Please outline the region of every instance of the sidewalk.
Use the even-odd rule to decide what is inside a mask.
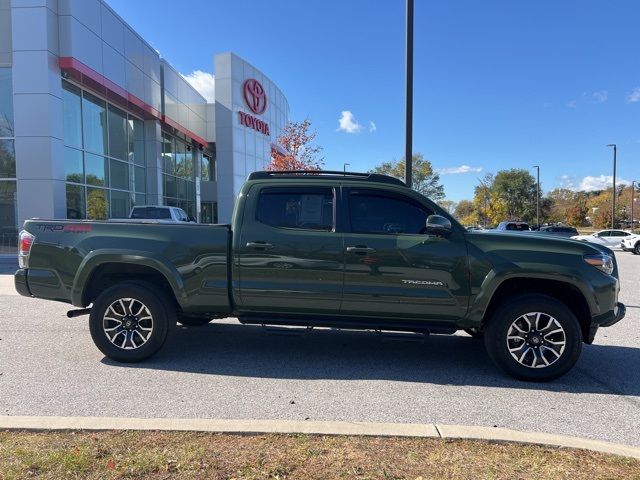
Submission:
[[[474,426],[434,424],[406,424],[330,421],[244,420],[210,419],[130,418],[82,417],[60,417],[0,416],[0,429],[27,430],[88,430],[92,431],[109,430],[192,431],[225,433],[248,434],[264,433],[336,435],[351,435],[436,438],[445,439],[466,439],[533,444],[565,448],[582,449],[640,459],[640,448],[608,442],[561,435],[533,432],[525,432],[509,429]]]

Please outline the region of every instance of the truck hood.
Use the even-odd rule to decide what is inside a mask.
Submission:
[[[534,254],[539,251],[584,255],[602,253],[613,256],[613,252],[610,249],[603,245],[571,239],[564,237],[555,236],[533,232],[519,233],[513,232],[507,233],[503,232],[485,231],[467,231],[466,236],[467,240],[473,244],[487,246],[492,250],[526,250]]]

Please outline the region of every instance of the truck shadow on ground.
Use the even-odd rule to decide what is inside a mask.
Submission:
[[[216,375],[263,378],[313,380],[390,380],[448,385],[468,385],[541,390],[578,393],[594,393],[640,397],[640,349],[613,345],[584,345],[582,356],[574,369],[562,378],[550,383],[533,383],[518,381],[507,376],[495,368],[485,351],[483,342],[466,336],[433,335],[421,341],[385,337],[374,332],[361,332],[315,329],[307,333],[289,333],[272,331],[259,326],[248,326],[231,323],[213,323],[202,327],[187,328],[179,327],[161,351],[154,357],[140,364],[120,364],[105,358],[103,363],[121,368],[140,368]]]

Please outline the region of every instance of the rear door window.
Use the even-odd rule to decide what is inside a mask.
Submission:
[[[261,223],[279,228],[288,228],[330,231],[334,229],[335,221],[334,205],[335,205],[333,188],[315,187],[279,187],[262,189],[259,195],[258,204],[256,212],[256,220]]]
[[[353,189],[349,194],[349,214],[352,233],[387,234],[425,234],[426,218],[434,212],[412,199],[399,194],[368,189],[358,190]]]

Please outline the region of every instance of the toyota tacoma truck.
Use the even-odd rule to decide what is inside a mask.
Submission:
[[[483,341],[492,360],[507,373],[519,379],[541,381],[554,379],[570,370],[579,358],[583,343],[592,343],[599,327],[611,326],[625,317],[625,306],[618,302],[619,283],[616,259],[607,247],[578,241],[527,234],[506,235],[489,231],[467,231],[441,207],[394,178],[381,175],[334,172],[255,172],[249,176],[238,197],[230,225],[128,223],[68,220],[27,220],[19,238],[19,269],[15,274],[15,287],[21,295],[69,303],[79,309],[68,312],[70,316],[88,313],[91,338],[106,356],[120,362],[138,362],[158,352],[176,323],[194,327],[218,318],[235,317],[243,324],[290,325],[450,334],[463,330]]]

